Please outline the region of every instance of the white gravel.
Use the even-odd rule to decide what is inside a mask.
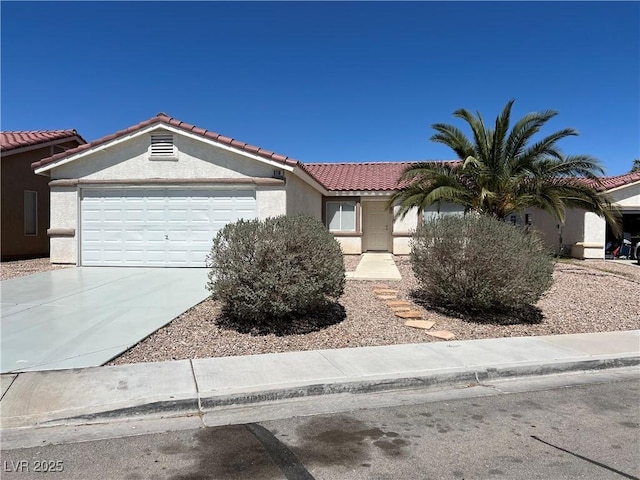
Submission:
[[[346,309],[346,318],[341,322],[311,333],[277,336],[273,334],[253,335],[219,327],[217,320],[221,310],[219,303],[207,300],[196,306],[110,363],[115,364],[295,351],[440,341],[426,335],[424,331],[404,326],[404,321],[394,316],[384,303],[373,294],[373,285],[382,283],[349,280],[340,304]],[[550,290],[537,304],[544,317],[540,323],[510,325],[469,321],[417,308],[425,314],[425,318],[436,321],[434,329],[452,331],[458,340],[518,336],[547,335],[640,329],[640,266],[600,261],[557,263],[554,274],[554,284]],[[417,286],[407,258],[396,257],[396,262],[403,277],[401,281],[384,281],[389,287],[399,289],[399,298],[411,300],[410,292]],[[357,257],[346,257],[347,271],[352,271],[357,263]]]

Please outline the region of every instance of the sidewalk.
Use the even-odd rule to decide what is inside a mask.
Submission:
[[[400,280],[401,276],[391,253],[365,252],[362,257],[354,272],[346,272],[346,279],[369,280]]]
[[[500,378],[543,375],[565,372],[640,365],[640,330],[622,332],[441,342],[233,357],[227,357],[40,372],[1,375],[0,426],[4,429],[17,429],[40,426],[73,425],[147,415],[177,416],[187,414],[199,414],[223,405],[254,405],[273,400],[341,393],[364,393],[406,388],[425,388],[434,386],[478,384]]]

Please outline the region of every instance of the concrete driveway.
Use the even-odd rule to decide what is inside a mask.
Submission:
[[[17,371],[42,370],[99,366],[123,352],[208,296],[205,286],[208,270],[203,268],[144,268],[110,267],[79,267],[45,272],[0,282],[1,306],[1,340],[0,369],[2,373]]]

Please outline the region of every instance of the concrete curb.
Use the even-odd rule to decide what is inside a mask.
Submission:
[[[31,427],[40,427],[60,425],[78,425],[153,416],[169,417],[204,414],[216,408],[234,406],[258,406],[267,402],[324,395],[377,393],[405,389],[423,389],[447,387],[482,385],[492,380],[530,377],[638,366],[640,362],[640,355],[625,355],[621,356],[596,359],[582,359],[574,361],[557,361],[544,364],[536,363],[507,365],[480,369],[460,369],[446,372],[404,376],[371,378],[359,381],[350,381],[293,385],[267,390],[248,391],[225,394],[205,394],[189,399],[166,401],[159,401],[123,408],[95,412],[88,414],[53,419],[38,423]]]

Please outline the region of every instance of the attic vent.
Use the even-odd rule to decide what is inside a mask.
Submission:
[[[175,156],[173,136],[172,134],[151,134],[151,157],[171,157]]]

